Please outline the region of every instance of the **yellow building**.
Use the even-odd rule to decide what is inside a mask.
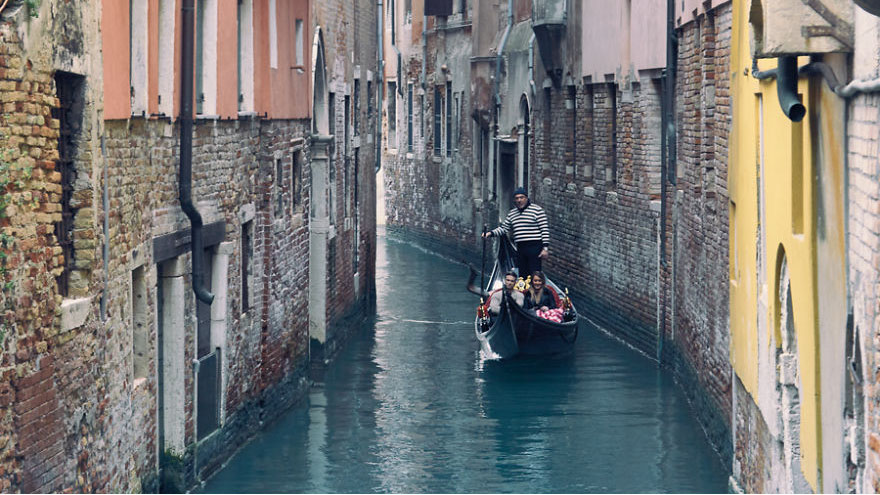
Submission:
[[[734,0],[731,51],[731,93],[733,108],[730,150],[730,303],[731,359],[736,377],[734,388],[734,481],[746,492],[845,491],[847,478],[844,455],[844,402],[846,319],[847,315],[845,241],[844,174],[845,101],[833,93],[820,75],[798,75],[798,68],[810,64],[811,57],[790,57],[791,70],[786,70],[781,58],[752,58],[783,21],[758,0]],[[794,81],[791,108],[803,103],[804,118],[796,123],[782,111],[778,85],[787,78]],[[845,58],[839,54],[814,55],[812,62],[821,62],[840,76],[846,75]],[[784,21],[795,25],[802,19],[793,14]]]

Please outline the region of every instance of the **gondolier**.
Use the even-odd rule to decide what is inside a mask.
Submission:
[[[507,235],[512,232],[512,236],[517,248],[517,264],[520,276],[525,277],[533,272],[542,270],[541,262],[549,256],[549,229],[546,215],[542,207],[530,202],[526,191],[522,186],[514,190],[513,197],[515,207],[511,209],[500,227],[484,233],[483,237]]]

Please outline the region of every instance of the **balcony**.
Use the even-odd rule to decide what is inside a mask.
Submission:
[[[553,80],[554,86],[559,87],[563,71],[562,62],[562,52],[564,36],[567,20],[568,0],[534,0],[532,8],[532,28],[538,43],[540,55],[548,76]]]

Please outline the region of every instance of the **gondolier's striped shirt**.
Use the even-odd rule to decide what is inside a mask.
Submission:
[[[513,230],[513,242],[534,241],[541,241],[544,247],[549,247],[549,229],[546,215],[542,207],[529,203],[522,211],[515,207],[510,210],[506,218],[499,227],[493,230],[492,234],[496,236],[507,234]]]

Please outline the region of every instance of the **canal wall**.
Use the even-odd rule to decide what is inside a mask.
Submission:
[[[327,291],[318,310],[327,314],[327,331],[317,363],[324,367],[375,303],[375,196],[375,183],[377,104],[368,84],[375,75],[376,29],[359,31],[348,39],[358,57],[342,46],[327,70],[340,97],[332,115],[339,134],[327,184],[313,184],[314,145],[310,93],[312,35],[328,22],[305,1],[270,13],[263,2],[221,2],[199,19],[218,22],[207,27],[202,64],[237,59],[235,43],[211,30],[234,33],[236,14],[253,20],[255,43],[243,57],[241,94],[237,94],[235,70],[205,70],[193,135],[193,199],[203,219],[204,281],[215,297],[210,307],[193,296],[190,223],[178,204],[180,124],[175,115],[180,68],[173,52],[180,10],[143,3],[150,13],[130,11],[114,2],[44,0],[31,12],[22,0],[10,0],[0,14],[0,240],[0,377],[0,492],[124,492],[187,491],[215,471],[263,425],[274,420],[306,394],[313,370],[308,282],[310,266],[325,266]],[[333,198],[330,248],[326,257],[311,256],[313,190]],[[346,34],[350,24],[376,26],[376,4],[339,2],[333,30]],[[293,67],[297,54],[286,46],[272,55],[266,35],[271,17],[303,19],[302,31],[294,33],[293,22],[278,23],[278,39],[298,40],[303,60],[297,69],[273,72],[272,64]]]
[[[732,373],[730,368],[727,158],[731,116],[729,56],[732,19],[731,2],[714,2],[677,18],[678,43],[673,120],[675,131],[667,183],[662,182],[662,70],[665,65],[665,25],[653,25],[664,16],[638,12],[609,21],[598,15],[599,4],[569,11],[569,19],[583,15],[554,47],[567,61],[561,75],[547,70],[538,49],[541,39],[532,43],[520,24],[528,26],[528,11],[515,12],[508,32],[505,5],[495,14],[473,9],[471,76],[474,134],[471,148],[474,177],[452,179],[456,191],[472,190],[471,203],[442,192],[452,178],[432,155],[393,153],[386,170],[386,204],[389,232],[451,257],[479,261],[480,245],[473,242],[476,232],[446,221],[440,210],[445,201],[471,213],[475,226],[484,223],[493,228],[509,207],[513,185],[526,185],[531,200],[547,211],[551,232],[550,257],[544,266],[555,282],[570,289],[580,312],[596,325],[673,370],[703,428],[726,464],[732,459]],[[495,73],[493,51],[479,32],[494,33],[506,40],[497,75],[500,97],[498,122],[492,121],[493,107],[482,92],[492,91],[491,74]],[[450,57],[449,48],[434,42],[429,33],[427,61],[415,47],[404,53],[411,66],[435,67]],[[604,29],[602,23],[615,22],[616,33],[594,40],[591,29]],[[407,127],[407,117],[397,112],[398,132]],[[621,40],[628,37],[642,44],[637,50]],[[602,55],[589,51],[597,43],[606,48]],[[572,46],[584,43],[583,60]]]

